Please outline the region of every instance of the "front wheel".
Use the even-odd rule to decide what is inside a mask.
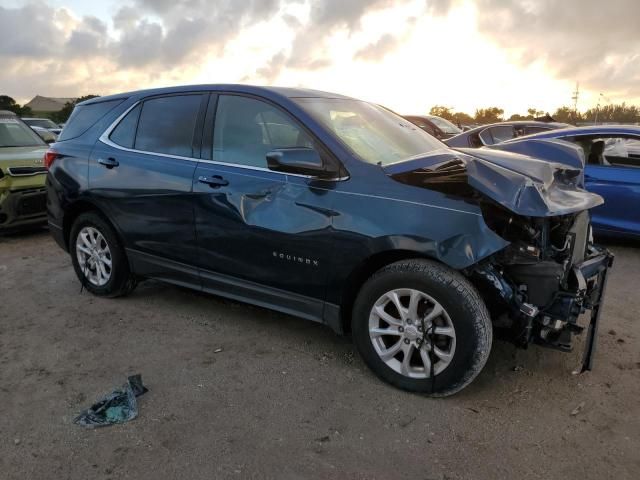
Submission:
[[[379,377],[393,385],[406,390],[440,396],[452,395],[470,383],[481,371],[489,356],[492,340],[492,324],[486,307],[474,286],[459,273],[435,262],[417,259],[394,263],[380,270],[364,284],[355,302],[352,319],[352,328],[355,344],[365,362]]]

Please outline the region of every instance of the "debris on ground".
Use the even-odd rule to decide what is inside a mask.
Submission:
[[[571,416],[576,416],[584,408],[585,404],[585,402],[583,401],[574,408],[571,412]]]
[[[521,371],[524,370],[524,367],[520,365],[515,365],[517,366],[514,366],[512,370],[515,372]]]
[[[216,348],[218,349],[214,350],[214,353],[219,353],[223,351],[223,349],[221,348]]]
[[[73,421],[76,424],[91,428],[127,422],[136,418],[138,414],[138,410],[136,397],[145,393],[149,390],[142,384],[141,374],[129,376],[127,384],[120,388],[115,390],[101,399],[89,408],[80,413]]]

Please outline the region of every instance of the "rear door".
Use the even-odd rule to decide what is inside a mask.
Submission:
[[[91,195],[99,200],[122,234],[134,270],[138,273],[181,283],[198,282],[196,263],[197,258],[192,199],[192,182],[200,149],[201,131],[208,94],[193,93],[152,97],[137,103],[109,130],[100,139],[91,154],[89,172]]]
[[[291,117],[278,107],[261,99],[237,95],[220,95],[216,102],[211,102],[204,134],[204,145],[211,141],[210,149],[203,146],[203,159],[198,165],[194,180],[196,230],[200,249],[201,278],[205,289],[216,292],[221,290],[238,297],[317,320],[321,318],[331,251],[332,195],[328,188],[333,182],[318,182],[302,175],[293,175],[272,171],[267,168],[266,153],[276,148],[299,147],[318,147],[309,134]]]

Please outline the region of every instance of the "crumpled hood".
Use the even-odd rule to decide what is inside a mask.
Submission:
[[[601,196],[582,189],[583,167],[569,166],[568,162],[561,163],[511,152],[483,148],[477,149],[440,150],[425,156],[415,157],[407,161],[389,165],[384,170],[388,175],[405,183],[457,195],[464,196],[466,189],[472,188],[519,215],[535,217],[544,217],[570,214],[596,207],[604,202]],[[553,145],[547,149],[547,154],[552,157],[554,152]]]

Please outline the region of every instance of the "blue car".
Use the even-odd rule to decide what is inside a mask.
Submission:
[[[141,280],[152,278],[250,303],[326,324],[339,334],[350,334],[365,363],[382,379],[402,389],[443,396],[453,394],[468,385],[481,371],[491,350],[493,328],[501,328],[518,347],[533,343],[565,351],[571,350],[572,336],[587,329],[583,369],[591,369],[598,321],[611,254],[591,242],[588,210],[601,204],[602,198],[581,188],[582,162],[577,148],[550,142],[540,159],[487,149],[458,153],[386,108],[339,95],[309,90],[226,85],[202,85],[140,91],[92,99],[77,105],[57,142],[46,152],[48,222],[55,241],[67,252],[82,287],[96,296],[114,297],[131,293]],[[577,320],[587,309],[592,315],[586,327]]]
[[[640,239],[640,126],[606,125],[598,126],[573,127],[539,133],[506,142],[502,145],[511,144],[539,139],[554,139],[566,141],[579,146],[583,152],[586,163],[585,172],[585,183],[588,190],[596,193],[604,198],[605,203],[592,210],[592,223],[596,233],[604,235]]]

